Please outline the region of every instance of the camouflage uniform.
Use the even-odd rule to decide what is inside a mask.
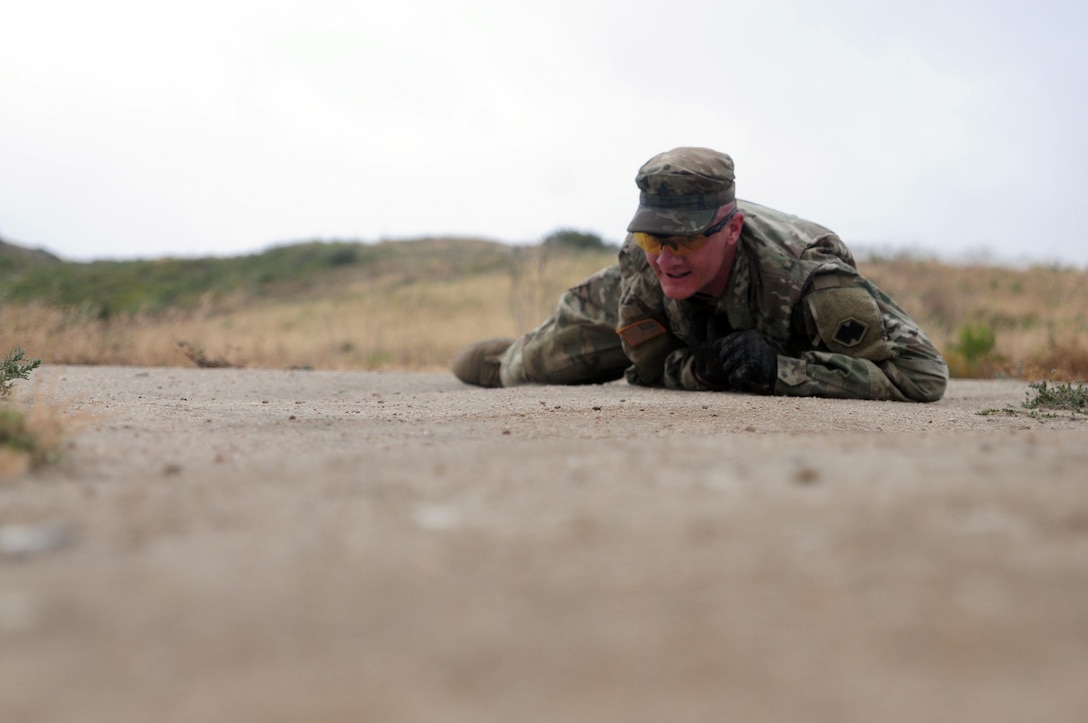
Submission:
[[[629,236],[619,254],[619,263],[600,271],[563,295],[553,317],[518,339],[502,354],[499,374],[503,386],[531,383],[570,384],[603,382],[626,376],[629,383],[692,390],[708,389],[694,373],[692,349],[708,340],[754,328],[779,356],[773,394],[928,402],[942,397],[949,376],[944,360],[920,328],[890,297],[857,272],[852,254],[834,233],[814,223],[752,203],[738,201],[744,221],[726,291],[718,299],[698,295],[682,300],[666,298],[642,251]],[[639,184],[644,190],[639,213],[648,207],[658,222],[665,216],[669,233],[680,227],[690,233],[708,227],[720,205],[732,201],[732,161],[722,153],[713,155],[727,160],[728,188],[712,187],[695,205],[685,179],[670,182],[682,191],[675,194],[652,161],[640,171]],[[689,206],[668,207],[668,197],[687,199]],[[654,220],[637,216],[631,227]],[[723,168],[713,170],[720,182]]]

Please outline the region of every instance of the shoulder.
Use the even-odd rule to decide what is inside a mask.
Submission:
[[[746,201],[739,201],[738,205],[745,218],[742,240],[757,256],[782,256],[817,261],[840,261],[853,268],[856,264],[851,252],[838,235],[826,227],[798,216]]]

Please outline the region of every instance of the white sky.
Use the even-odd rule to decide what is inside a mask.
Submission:
[[[372,241],[434,235],[477,236],[511,242],[532,242],[558,227],[577,228],[619,242],[638,201],[633,178],[640,164],[659,151],[682,145],[707,145],[730,153],[737,163],[738,195],[824,223],[852,246],[937,253],[943,257],[1088,265],[1088,151],[1088,5],[1067,0],[895,0],[625,0],[399,0],[379,3],[324,0],[32,0],[0,0],[0,237],[76,259],[248,253],[278,243],[322,238]]]

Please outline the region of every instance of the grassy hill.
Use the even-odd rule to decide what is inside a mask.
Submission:
[[[0,241],[0,352],[21,345],[29,355],[53,363],[160,365],[190,364],[363,369],[440,369],[461,345],[483,337],[521,334],[547,317],[562,290],[614,260],[615,250],[573,236],[530,248],[475,239],[433,238],[368,244],[344,241],[298,243],[239,257],[76,263]],[[1088,378],[1088,271],[1053,267],[1019,268],[942,264],[926,258],[871,258],[860,264],[862,271],[899,301],[916,318],[946,356],[955,375],[1077,379]]]
[[[61,263],[60,258],[44,250],[26,248],[0,239],[0,283],[6,277],[10,277],[27,270]]]
[[[0,303],[33,303],[81,309],[103,318],[117,314],[152,313],[191,308],[210,299],[214,301],[243,295],[257,298],[327,292],[363,277],[377,277],[397,272],[407,281],[420,276],[473,274],[506,265],[514,250],[496,242],[461,239],[423,239],[414,241],[368,244],[349,242],[311,242],[275,247],[256,254],[232,257],[176,258],[124,261],[65,262],[49,254],[6,243],[0,244]]]

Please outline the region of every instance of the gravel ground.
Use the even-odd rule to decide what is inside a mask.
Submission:
[[[609,721],[1084,722],[1088,714],[1088,423],[1077,416],[1033,417],[1020,407],[1029,388],[1014,381],[953,381],[943,402],[925,405],[674,392],[613,385],[486,390],[468,387],[446,374],[84,367],[46,367],[35,372],[38,394],[63,404],[73,429],[63,462],[0,485],[0,721],[261,721]]]

